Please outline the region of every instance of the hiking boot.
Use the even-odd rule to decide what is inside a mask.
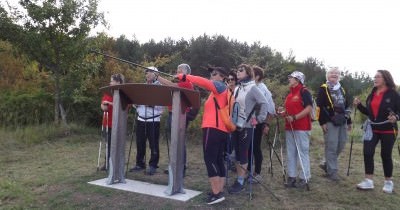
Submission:
[[[298,183],[296,183],[296,187],[299,188],[305,188],[307,185],[308,183],[309,182],[304,179],[300,179]]]
[[[394,187],[392,180],[385,180],[384,183],[383,190],[382,188],[383,192],[388,193],[389,193],[389,194],[393,192],[393,185]]]
[[[357,185],[357,189],[364,190],[370,190],[374,189],[374,185],[373,180],[367,178],[366,177],[363,181],[358,184]]]
[[[289,177],[288,176],[287,181],[284,185],[285,187],[290,188],[296,188],[296,178],[294,177]]]
[[[148,169],[148,171],[147,169],[145,173],[148,175],[154,175],[156,172],[156,167],[150,166]]]
[[[262,176],[259,174],[255,174],[257,175],[253,175],[253,177],[249,177],[248,179],[248,183],[255,184],[261,183],[262,181]]]
[[[212,194],[207,198],[207,204],[211,205],[214,204],[221,202],[226,199],[224,198],[226,197],[224,197],[222,192],[221,192],[217,194],[210,193]]]
[[[334,182],[340,181],[340,179],[338,175],[336,174],[338,173],[332,173],[332,174],[327,176],[328,179],[332,181],[336,181]]]
[[[136,165],[136,166],[130,169],[129,172],[137,172],[141,171],[145,169],[146,168],[138,165]]]
[[[228,192],[231,194],[235,194],[239,193],[244,190],[244,186],[237,181],[235,181],[235,183],[229,188]]]
[[[327,173],[327,166],[325,162],[320,164],[319,163],[319,167],[326,173]]]

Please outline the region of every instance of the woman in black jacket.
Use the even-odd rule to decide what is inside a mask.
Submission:
[[[338,171],[339,167],[338,161],[338,157],[345,147],[347,140],[347,132],[351,130],[351,120],[349,114],[349,106],[351,103],[344,89],[341,85],[340,80],[341,71],[336,67],[332,67],[327,71],[326,76],[327,81],[320,86],[317,99],[317,105],[319,109],[319,116],[318,120],[324,134],[325,154],[325,162],[320,167],[326,172],[327,178],[333,181],[339,181]]]
[[[372,179],[374,171],[374,155],[376,146],[379,141],[381,142],[381,155],[383,166],[385,179],[383,189],[384,193],[392,193],[393,191],[392,173],[393,169],[392,152],[396,137],[398,132],[397,121],[399,120],[400,110],[400,97],[395,89],[396,87],[390,72],[386,70],[378,70],[374,78],[374,86],[366,101],[366,106],[363,106],[358,98],[355,98],[354,103],[360,112],[368,116],[368,120],[370,120],[372,131],[372,139],[368,140],[364,138],[363,148],[365,172],[365,179],[357,185],[357,189],[369,190],[374,188],[374,184]]]

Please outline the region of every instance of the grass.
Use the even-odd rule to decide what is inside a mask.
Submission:
[[[310,191],[298,189],[285,189],[283,185],[281,168],[276,158],[273,158],[273,167],[270,171],[267,142],[263,139],[264,159],[262,172],[263,182],[268,189],[264,188],[259,185],[253,185],[254,199],[249,201],[247,192],[237,195],[226,194],[226,201],[209,207],[203,200],[206,195],[202,194],[186,202],[177,201],[90,185],[87,182],[107,177],[106,172],[96,172],[99,133],[98,129],[86,128],[74,125],[67,129],[50,126],[40,126],[10,130],[0,129],[0,197],[0,209],[188,209],[321,209],[397,209],[400,198],[396,193],[389,195],[382,192],[383,174],[378,145],[375,157],[375,191],[359,191],[354,187],[363,177],[363,168],[362,147],[359,128],[354,134],[354,140],[352,164],[350,176],[346,176],[350,143],[347,145],[340,159],[340,176],[342,180],[338,183],[332,182],[323,177],[323,171],[317,167],[323,156],[323,143],[320,128],[316,125],[312,135],[311,156],[311,162],[312,178],[310,184]],[[189,166],[184,183],[185,188],[208,192],[209,186],[203,160],[201,140],[201,135],[194,135],[188,142],[188,155]],[[160,139],[160,146],[161,155],[159,172],[152,176],[146,176],[141,173],[128,173],[127,178],[137,180],[167,185],[168,177],[161,172],[167,165],[167,151],[165,139]],[[396,148],[393,152],[394,164],[394,179],[395,189],[400,185],[398,169],[399,165],[399,155]],[[133,164],[136,152],[133,148],[130,161],[130,168]],[[277,201],[268,190],[269,190],[281,199]],[[232,183],[234,179],[231,175],[228,182]],[[128,140],[126,148],[130,149]]]

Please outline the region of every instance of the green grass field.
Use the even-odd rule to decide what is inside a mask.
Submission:
[[[323,143],[319,126],[315,126],[312,134],[311,157],[312,178],[310,184],[310,192],[303,189],[285,189],[283,185],[282,169],[275,157],[273,159],[273,169],[269,167],[270,160],[266,138],[263,139],[264,159],[262,172],[263,183],[267,189],[257,184],[253,185],[254,198],[250,200],[247,192],[243,192],[238,195],[230,195],[226,193],[226,201],[209,207],[204,201],[204,193],[186,202],[177,201],[90,185],[87,182],[107,177],[107,173],[96,171],[100,135],[98,129],[75,126],[67,130],[50,126],[40,126],[15,130],[0,129],[0,209],[215,209],[346,209],[398,209],[400,198],[397,192],[390,195],[382,192],[383,176],[379,145],[376,151],[375,160],[375,191],[358,191],[355,186],[363,177],[363,167],[362,148],[359,129],[355,132],[352,165],[350,172],[350,176],[346,176],[350,143],[340,157],[340,176],[342,180],[338,183],[329,181],[323,177],[323,172],[318,166],[323,156]],[[206,192],[210,191],[202,154],[201,135],[192,135],[188,142],[188,157],[189,167],[184,182],[185,188]],[[158,173],[153,176],[147,176],[142,173],[128,173],[127,178],[154,183],[168,185],[168,176],[161,172],[167,165],[167,152],[166,141],[162,137],[160,145],[161,156]],[[400,160],[396,145],[393,152],[394,164],[394,183],[396,192],[400,185],[399,176]],[[133,148],[130,160],[130,168],[133,164],[136,152]],[[273,192],[281,201],[276,200],[269,191]],[[228,182],[233,183],[232,172]],[[129,149],[130,137],[125,148]]]

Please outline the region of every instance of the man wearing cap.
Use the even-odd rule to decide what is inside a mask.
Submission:
[[[158,80],[162,85],[164,85],[183,88],[194,90],[193,84],[189,81],[180,81],[176,83],[170,81],[160,76],[159,75]],[[190,75],[191,73],[191,69],[189,65],[184,63],[183,63],[179,65],[178,66],[176,72],[178,74]],[[168,106],[169,116],[168,115],[167,125],[169,132],[171,131],[172,111],[172,106]],[[187,160],[186,144],[186,140],[185,139],[184,146],[184,170],[183,172],[185,177],[186,168],[187,168],[186,164]],[[187,117],[186,122],[186,127],[187,129],[189,123],[189,119]],[[165,172],[164,173],[168,174],[168,169],[167,169],[163,171]],[[188,108],[187,112],[188,112],[190,108]]]
[[[158,167],[159,157],[159,145],[160,123],[160,118],[163,111],[163,106],[158,106],[136,105],[137,117],[136,126],[136,143],[137,149],[136,162],[136,166],[129,170],[132,172],[143,171],[146,167],[145,163],[146,149],[146,140],[149,139],[149,145],[151,153],[149,163],[149,167],[145,173],[149,175],[153,175]],[[157,75],[158,69],[155,67],[148,67],[149,70],[146,70],[146,76],[145,74],[147,84],[160,85],[160,82],[157,80],[158,74]]]
[[[305,75],[301,72],[295,71],[288,76],[289,85],[290,91],[285,100],[284,108],[279,106],[278,110],[278,114],[285,118],[285,130],[287,154],[287,164],[288,178],[285,187],[303,187],[307,185],[309,180],[311,177],[310,171],[309,148],[309,142],[311,126],[311,122],[310,113],[312,109],[312,97],[310,92],[304,87]],[[297,163],[300,163],[301,172],[297,170]],[[300,181],[296,184],[296,179],[299,174]]]

